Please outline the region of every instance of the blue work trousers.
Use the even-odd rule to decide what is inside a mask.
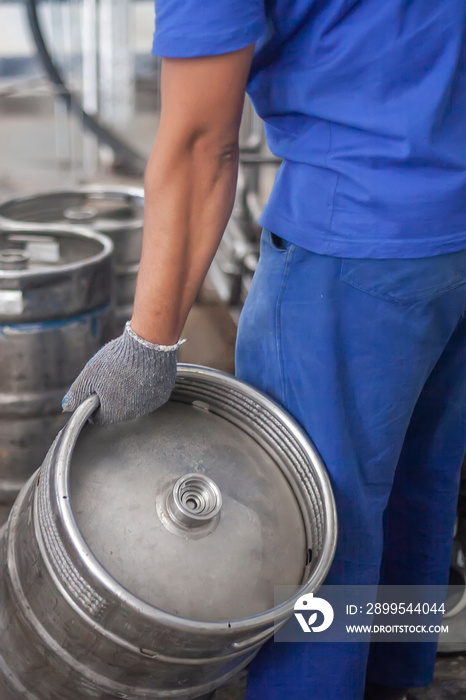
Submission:
[[[423,584],[446,585],[456,510],[460,468],[466,447],[466,251],[419,259],[346,259],[314,254],[263,231],[259,264],[240,320],[236,353],[237,376],[265,392],[287,408],[313,439],[329,471],[337,506],[339,533],[336,554],[326,584]],[[391,686],[422,686],[431,683],[436,651],[433,643],[368,644],[362,643],[270,643],[261,650],[250,668],[246,700],[362,700],[365,681]]]

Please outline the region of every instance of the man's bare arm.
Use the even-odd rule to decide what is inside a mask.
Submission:
[[[201,286],[230,216],[235,194],[238,163],[238,135],[246,84],[253,53],[253,45],[235,52],[218,56],[184,59],[164,59],[162,70],[162,112],[157,138],[147,168],[145,182],[145,219],[143,249],[131,327],[138,335],[151,342],[167,345],[177,342],[189,311]]]
[[[81,371],[63,401],[64,411],[74,411],[90,394],[98,394],[101,409],[92,417],[94,422],[106,424],[137,418],[155,410],[168,400],[176,380],[177,342],[190,308],[203,281],[231,212],[236,188],[238,157],[238,135],[245,90],[253,49],[249,47],[236,52],[215,57],[164,60],[162,74],[162,113],[158,135],[146,172],[144,241],[133,318],[123,334],[103,347]]]

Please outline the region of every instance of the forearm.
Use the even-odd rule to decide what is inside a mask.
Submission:
[[[141,336],[152,342],[170,345],[178,340],[187,316],[205,277],[231,213],[236,189],[238,155],[236,143],[224,143],[215,136],[205,135],[176,142],[160,132],[147,167],[145,186],[145,215],[143,248],[131,327]]]
[[[238,135],[246,84],[254,49],[251,45],[228,54],[185,59],[164,59],[162,66],[162,107],[157,140],[148,164],[145,183],[145,214],[143,246],[131,327],[126,326],[122,335],[107,344],[87,364],[73,384],[63,402],[64,411],[72,411],[94,392],[100,399],[100,408],[93,420],[102,424],[134,419],[155,410],[167,401],[176,381],[177,343],[188,313],[207,272],[229,218],[234,201],[238,163]]]
[[[254,49],[252,45],[229,54],[187,59],[164,59],[162,66],[162,109],[157,139],[147,168],[145,186],[145,215],[143,248],[131,327],[143,338],[159,344],[170,345],[177,342],[189,311],[201,286],[231,214],[236,189],[238,160],[238,134],[244,100],[245,88]]]

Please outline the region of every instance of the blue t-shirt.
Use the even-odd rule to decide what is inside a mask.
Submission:
[[[269,147],[283,162],[260,223],[281,237],[320,254],[348,257],[420,257],[466,249],[466,0],[201,0],[156,0],[156,28],[153,53],[167,57],[185,57],[226,53],[257,42],[247,89],[259,115],[264,119]]]

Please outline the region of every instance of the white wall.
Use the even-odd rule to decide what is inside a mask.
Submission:
[[[27,23],[26,12],[22,3],[0,3],[0,58],[24,58],[33,56],[35,52]],[[149,54],[151,50],[154,25],[154,5],[152,1],[142,0],[137,2],[133,2],[131,6],[131,44],[135,54]],[[61,18],[65,26],[70,18],[74,20],[70,24],[74,29],[73,44],[76,50],[79,41],[78,24],[72,8],[70,16],[70,5],[61,4]],[[40,19],[43,23],[45,31],[51,32],[51,8],[45,3],[40,3]],[[58,13],[56,4],[53,9],[56,17]]]

